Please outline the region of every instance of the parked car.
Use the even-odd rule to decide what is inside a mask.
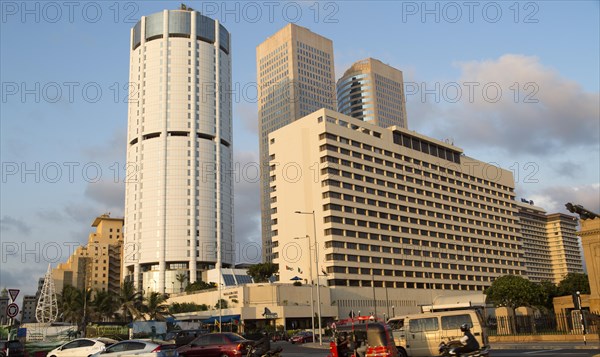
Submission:
[[[290,338],[290,342],[293,344],[298,343],[302,343],[313,342],[314,340],[312,332],[308,332],[304,331],[306,332],[301,332],[297,333]]]
[[[46,356],[49,357],[86,357],[91,356],[98,352],[102,352],[106,348],[117,342],[118,341],[106,338],[80,338],[68,342],[60,346],[49,352]]]
[[[177,345],[158,340],[150,341],[152,340],[127,340],[125,341],[118,342],[108,347],[103,351],[95,353],[92,357],[100,357],[108,354],[112,357],[131,356],[133,355],[141,357],[177,357],[179,356],[176,350]]]
[[[178,347],[188,344],[192,341],[198,337],[207,334],[211,331],[204,329],[192,329],[190,330],[184,330],[176,331],[173,339]]]
[[[0,343],[0,357],[21,357],[25,356],[25,352],[23,344],[17,340],[2,340]]]
[[[221,357],[225,356],[230,357],[240,357],[246,355],[247,349],[253,342],[235,333],[211,333],[200,336],[188,344],[180,347],[177,350],[180,356],[191,357]]]

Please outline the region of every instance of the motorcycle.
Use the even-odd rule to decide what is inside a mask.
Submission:
[[[458,341],[450,341],[447,343],[442,341],[439,346],[438,349],[440,356],[447,357],[485,357],[489,356],[489,350],[490,350],[489,346],[484,346],[479,349],[478,350],[466,353],[462,353],[459,355],[455,352],[455,348],[461,347],[463,345]]]
[[[253,346],[248,346],[247,353],[246,357],[281,357],[282,347],[280,346],[270,350],[264,354],[260,355],[261,356],[255,355],[256,348]]]

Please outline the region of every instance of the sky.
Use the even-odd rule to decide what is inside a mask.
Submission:
[[[337,1],[257,2],[190,1],[185,4],[221,22],[232,35],[234,98],[234,160],[240,167],[258,161],[255,47],[290,21],[333,40],[336,80],[353,62],[372,56],[404,72],[409,129],[435,138],[452,142],[469,156],[514,172],[517,199],[527,198],[550,213],[565,212],[564,203],[573,202],[600,213],[600,6],[598,1],[423,2],[403,1]],[[143,16],[179,6],[180,2],[55,1],[1,1],[0,8],[0,157],[1,161],[0,220],[0,287],[22,289],[22,294],[34,292],[47,267],[66,260],[76,245],[86,244],[94,218],[109,211],[112,217],[123,216],[130,28]],[[253,173],[240,170],[235,177],[235,235],[239,246],[260,244],[259,188]],[[254,263],[261,259],[247,249],[237,260]]]

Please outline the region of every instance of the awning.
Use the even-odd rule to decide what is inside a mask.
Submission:
[[[240,321],[241,316],[239,314],[237,315],[225,315],[221,316],[221,322],[224,323],[229,323],[233,321],[233,320]],[[219,316],[211,316],[211,317],[207,319],[202,321],[202,323],[209,324],[214,324],[214,323],[219,321]]]

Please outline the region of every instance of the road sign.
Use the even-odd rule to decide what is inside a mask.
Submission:
[[[10,297],[13,302],[15,301],[20,291],[19,289],[8,289],[8,292]]]
[[[13,303],[12,303],[8,305],[6,309],[6,315],[10,318],[15,318],[17,315],[19,311],[19,308],[17,304]]]

